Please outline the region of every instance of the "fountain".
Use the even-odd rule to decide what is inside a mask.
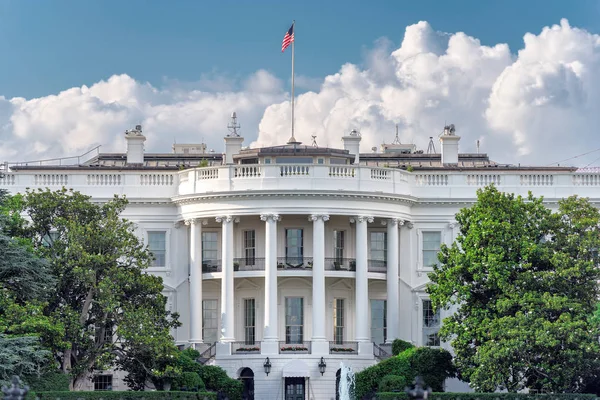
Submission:
[[[339,400],[354,400],[355,378],[354,373],[350,366],[346,366],[343,362],[340,363],[341,369],[339,388]]]

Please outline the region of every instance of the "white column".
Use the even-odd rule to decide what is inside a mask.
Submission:
[[[399,233],[398,231],[399,225],[403,225],[404,221],[396,219],[388,219],[387,222],[387,308],[387,342],[392,343],[394,339],[399,337],[399,277],[399,241],[398,243]]]
[[[185,220],[186,225],[190,226],[190,261],[189,284],[190,331],[190,335],[189,342],[193,344],[203,342],[202,329],[202,321],[203,317],[202,302],[203,297],[202,290],[202,242],[201,238],[202,234],[201,221],[197,219]]]
[[[234,289],[233,266],[233,216],[223,216],[221,217],[216,217],[216,221],[222,223],[222,269],[221,292],[221,342],[232,342],[235,340],[234,333]]]
[[[265,303],[264,330],[263,341],[278,342],[278,320],[277,297],[277,223],[280,219],[280,216],[276,214],[260,214],[261,221],[265,221]],[[274,347],[275,351],[278,348]]]
[[[360,342],[370,342],[370,337],[369,332],[370,324],[368,319],[369,311],[368,284],[368,250],[367,227],[367,223],[373,222],[373,217],[358,216],[354,219],[356,223],[356,274],[355,278],[356,296],[356,315],[355,319],[356,327],[356,340]]]
[[[325,314],[326,310],[325,287],[325,234],[324,232],[325,222],[329,220],[329,215],[318,215],[314,214],[309,217],[309,221],[313,221],[313,266],[312,271],[313,275],[312,282],[312,309],[313,313],[312,330],[312,341],[326,342],[326,319]],[[328,343],[326,352],[329,352]]]

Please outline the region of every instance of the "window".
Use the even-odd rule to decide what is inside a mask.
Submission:
[[[249,299],[244,299],[244,323],[245,345],[255,345],[255,332],[256,316],[255,301],[254,297]]]
[[[271,164],[271,160],[270,158],[266,158],[264,159],[265,163],[266,164]]]
[[[441,232],[422,232],[423,238],[423,267],[430,267],[438,263],[437,256],[440,249],[441,241]]]
[[[205,343],[213,343],[217,342],[218,336],[218,314],[217,307],[218,305],[217,300],[203,300],[203,339]]]
[[[111,391],[112,389],[112,375],[98,375],[93,378],[94,385],[94,390],[97,391]]]
[[[112,343],[113,337],[113,325],[109,323],[105,326],[103,338],[104,343]],[[96,343],[98,343],[102,330],[101,331],[101,326],[102,325],[98,324],[95,327],[95,337]]]
[[[423,310],[423,345],[428,346],[440,346],[439,329],[440,331],[440,313],[439,309],[434,312],[431,300],[423,300],[422,304]]]
[[[153,232],[148,232],[148,246],[154,257],[151,266],[154,267],[162,267],[166,266],[166,231],[155,231]]]
[[[370,232],[370,259],[381,266],[385,266],[387,261],[387,232]]]
[[[55,231],[51,231],[51,232],[43,237],[42,242],[43,246],[48,247],[52,246],[52,245],[55,241],[59,239],[59,233]]]
[[[345,232],[336,230],[332,233],[334,233],[334,255],[335,263],[339,263],[341,265],[343,262],[344,255],[345,237]]]
[[[344,341],[344,328],[345,324],[344,315],[344,299],[338,299],[340,298],[334,300],[334,324],[333,322],[334,330],[334,340],[336,344],[342,344]]]
[[[202,265],[208,264],[207,265],[215,262],[219,259],[218,254],[218,232],[202,232]]]
[[[292,157],[277,157],[276,159],[276,163],[279,164],[312,164],[313,162],[313,158],[311,157],[296,157],[290,156]]]
[[[318,158],[317,160],[317,164],[324,164],[324,159],[322,158]]]
[[[286,344],[299,344],[303,343],[303,298],[299,297],[285,297],[285,320]]]
[[[370,301],[371,309],[371,339],[373,343],[380,344],[385,343],[387,336],[387,304],[386,300],[377,300],[373,299]]]
[[[255,258],[256,252],[255,243],[256,245],[255,236],[255,230],[249,230],[244,232],[244,245],[245,261],[245,265],[249,265],[251,266],[255,265]]]
[[[303,264],[303,229],[286,229],[286,264],[293,266],[299,266]]]

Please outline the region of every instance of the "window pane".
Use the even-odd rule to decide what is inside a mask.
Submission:
[[[154,267],[164,267],[166,264],[166,232],[162,231],[156,231],[154,232],[148,232],[148,248],[153,253],[154,259],[151,265]]]
[[[218,318],[217,307],[218,303],[217,300],[203,300],[203,338],[205,343],[213,343],[217,341],[218,337]]]
[[[245,325],[244,329],[245,337],[245,345],[255,345],[255,299],[251,299],[244,299],[244,313],[245,311],[244,319]]]
[[[218,232],[202,232],[202,260],[203,264],[207,264],[211,261],[215,261],[219,259],[218,252]]]
[[[297,297],[286,297],[285,302],[285,309],[286,339],[286,343],[297,344],[303,342],[303,298]]]
[[[440,311],[438,310],[434,311],[430,300],[423,300],[422,304],[423,308],[423,345],[428,346],[440,346],[440,342],[439,333],[441,323],[440,318]]]
[[[380,261],[387,262],[387,232],[370,232],[370,260]]]
[[[286,263],[293,265],[299,265],[303,263],[303,229],[286,229]]]
[[[334,304],[334,339],[335,343],[340,344],[344,341],[344,329],[345,325],[344,316],[344,299],[335,299]]]
[[[423,266],[428,267],[438,263],[437,256],[439,252],[441,244],[441,232],[423,232]]]
[[[371,339],[374,343],[378,344],[385,343],[387,336],[387,325],[386,312],[387,304],[386,300],[370,300],[371,308]]]

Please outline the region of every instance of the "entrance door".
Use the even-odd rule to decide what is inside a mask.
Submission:
[[[305,400],[305,378],[285,378],[285,391],[286,395],[285,400]]]
[[[240,374],[240,379],[243,385],[243,391],[242,400],[254,400],[254,375],[253,371],[249,368],[244,368]]]

